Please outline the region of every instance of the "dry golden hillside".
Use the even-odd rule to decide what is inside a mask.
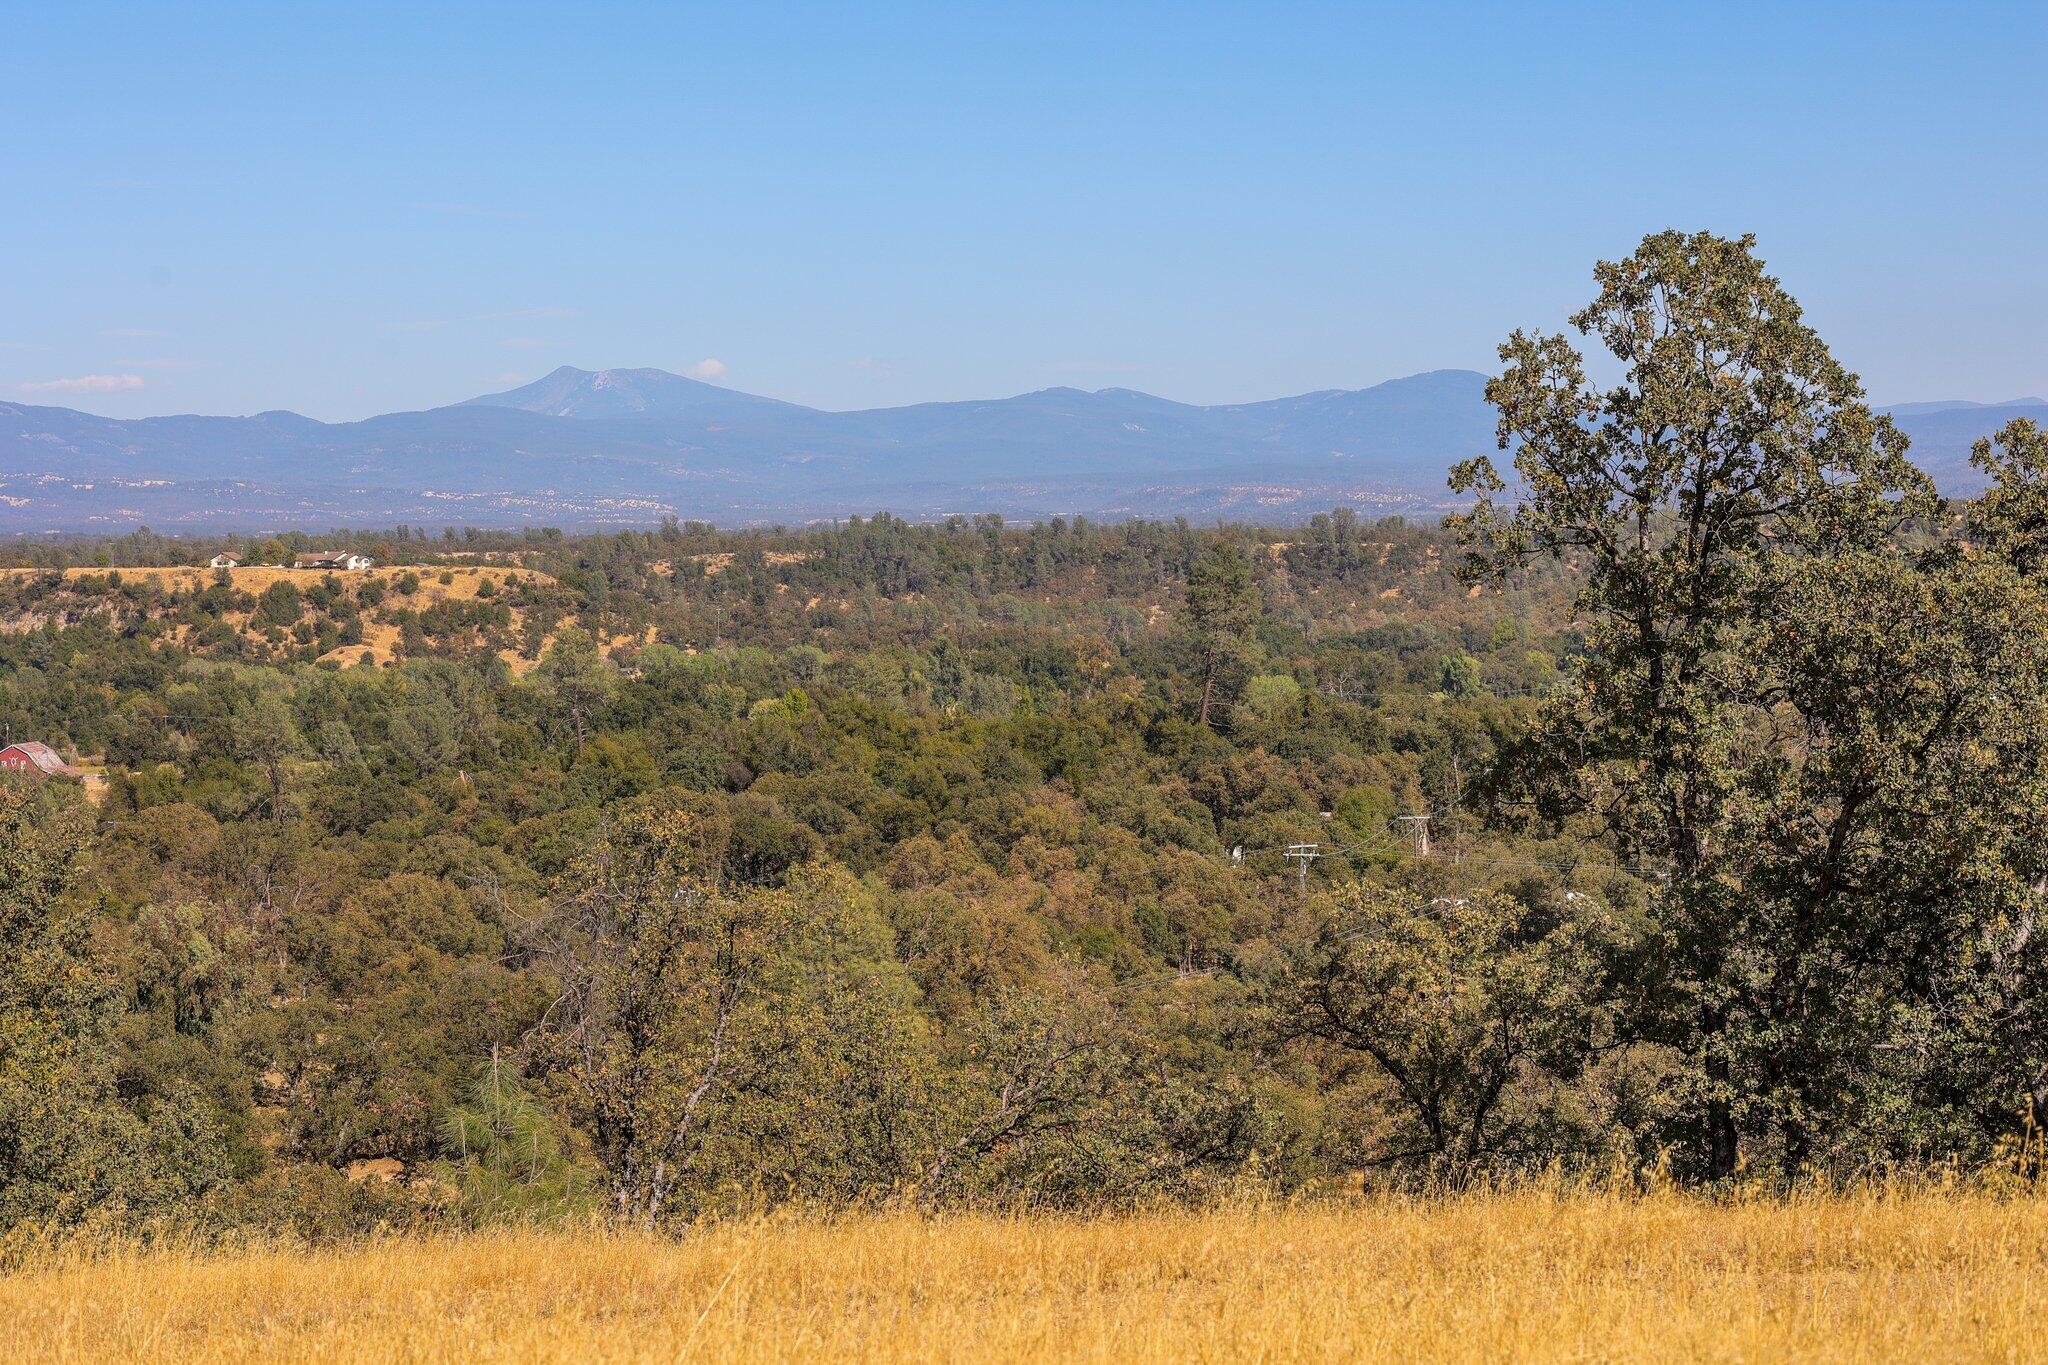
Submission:
[[[430,600],[474,598],[478,584],[487,579],[499,585],[513,578],[552,582],[549,576],[534,570],[488,565],[447,566],[387,566],[352,572],[284,568],[273,566],[248,566],[225,570],[188,567],[97,567],[71,568],[58,571],[67,582],[119,575],[125,581],[149,581],[167,590],[204,590],[223,572],[234,587],[257,594],[278,581],[289,581],[302,586],[317,581],[329,572],[346,583],[380,581],[390,584],[408,573],[420,576],[422,596]],[[53,571],[33,568],[0,569],[8,577],[38,577]],[[445,572],[454,580],[445,586],[437,580]]]
[[[332,1251],[260,1250],[218,1255],[133,1251],[49,1265],[0,1281],[0,1354],[18,1360],[797,1360],[2008,1361],[2040,1358],[2048,1346],[2048,1200],[1934,1192],[1722,1202],[1674,1193],[1635,1198],[1535,1192],[1446,1199],[1092,1218],[892,1215],[732,1224],[665,1239],[595,1233],[501,1232],[447,1240],[392,1240]]]
[[[0,630],[30,630],[51,621],[97,609],[120,610],[107,586],[116,580],[122,585],[147,584],[167,601],[199,595],[224,578],[230,587],[255,598],[277,583],[288,583],[303,591],[332,578],[351,602],[360,602],[364,586],[374,584],[384,593],[379,603],[361,607],[362,640],[325,651],[320,657],[344,663],[389,663],[398,653],[401,632],[394,619],[400,610],[424,611],[446,603],[476,602],[486,582],[494,596],[517,584],[542,592],[558,586],[549,575],[513,565],[393,566],[350,572],[251,566],[222,571],[185,567],[72,568],[60,572],[65,585],[76,589],[0,617]],[[219,618],[242,632],[251,645],[275,644],[255,622],[253,609],[223,611]],[[47,578],[51,570],[7,568],[0,576],[13,581]],[[525,613],[517,606],[509,608],[508,634],[517,635],[525,628]],[[532,662],[515,650],[501,648],[498,652],[520,670]],[[402,580],[418,580],[410,593],[398,592]],[[190,632],[181,626],[170,638],[182,640]]]

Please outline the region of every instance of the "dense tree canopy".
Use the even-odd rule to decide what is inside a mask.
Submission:
[[[1564,337],[1516,333],[1492,390],[1517,482],[1479,461],[1456,476],[1478,500],[1446,528],[1332,512],[1291,528],[861,517],[830,527],[723,532],[694,523],[592,536],[459,530],[276,538],[264,558],[347,544],[389,566],[367,574],[171,571],[237,545],[150,535],[11,544],[0,581],[0,724],[78,758],[90,783],[7,779],[0,804],[0,1223],[74,1223],[93,1215],[311,1230],[600,1210],[651,1223],[788,1200],[1091,1203],[1573,1165],[1670,1166],[1685,1178],[2005,1160],[2048,1098],[2042,911],[2048,640],[2040,432],[2019,422],[1979,448],[1990,494],[1946,510],[1747,242],[1661,233],[1597,274],[1598,298],[1573,322],[1619,362],[1604,388]]]

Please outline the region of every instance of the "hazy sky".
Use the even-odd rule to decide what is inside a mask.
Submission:
[[[0,397],[126,415],[287,407],[328,419],[440,404],[569,365],[697,368],[735,387],[835,408],[1004,394],[1059,384],[1134,387],[1198,403],[1245,400],[1493,362],[1493,347],[1515,325],[1555,326],[1590,294],[1590,265],[1664,226],[1750,232],[1834,348],[1882,400],[2048,393],[2048,6],[1073,5],[103,5],[0,2]]]

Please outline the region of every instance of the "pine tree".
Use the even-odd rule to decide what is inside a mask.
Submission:
[[[1188,573],[1183,622],[1201,658],[1202,686],[1197,723],[1209,726],[1219,678],[1226,666],[1242,648],[1258,619],[1259,597],[1248,561],[1234,545],[1219,542],[1193,563]]]

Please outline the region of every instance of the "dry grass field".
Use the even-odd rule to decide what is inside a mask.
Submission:
[[[0,1280],[0,1358],[86,1360],[1115,1360],[1467,1360],[1544,1361],[2015,1360],[2048,1358],[2048,1200],[1925,1191],[1717,1203],[1673,1193],[1636,1198],[1541,1192],[1094,1218],[878,1215],[829,1220],[778,1219],[713,1227],[671,1241],[593,1233],[505,1232],[439,1240],[400,1239],[321,1251],[59,1253]]]
[[[384,606],[365,612],[363,642],[332,650],[327,657],[346,664],[366,660],[381,665],[393,661],[401,634],[388,618],[397,608],[425,609],[445,601],[462,602],[477,598],[480,586],[487,581],[498,591],[513,579],[552,584],[551,576],[514,565],[414,566],[396,565],[361,571],[333,571],[332,576],[348,587],[377,581],[389,589],[408,573],[417,576],[420,585],[408,596],[387,596]],[[116,566],[65,569],[60,572],[67,582],[103,580],[116,573],[125,582],[149,582],[165,593],[198,593],[215,581],[216,571],[201,568]],[[328,571],[291,569],[272,566],[246,566],[226,571],[232,587],[256,596],[279,581],[305,588],[329,576]],[[44,624],[44,614],[33,612],[17,620],[0,620],[0,631],[34,629]],[[260,638],[248,611],[226,613],[224,619],[238,626],[252,642]],[[44,569],[0,569],[0,576],[39,577]],[[525,672],[533,663],[508,652],[504,656],[515,672]],[[516,609],[511,613],[515,629],[522,616]]]
[[[388,585],[409,572],[422,578],[422,601],[473,598],[478,583],[487,578],[501,584],[509,577],[528,577],[545,580],[547,575],[517,567],[457,566],[416,566],[396,565],[357,571],[332,571],[344,584],[380,580]],[[66,580],[101,578],[118,573],[124,581],[150,581],[164,590],[201,591],[213,582],[218,571],[192,567],[115,566],[70,568],[59,571]],[[262,566],[245,566],[225,571],[234,587],[255,594],[277,582],[288,581],[303,586],[318,582],[328,571]],[[35,577],[50,571],[30,568],[0,569],[0,574],[18,577]],[[437,579],[443,571],[451,574],[451,584],[441,585]]]

